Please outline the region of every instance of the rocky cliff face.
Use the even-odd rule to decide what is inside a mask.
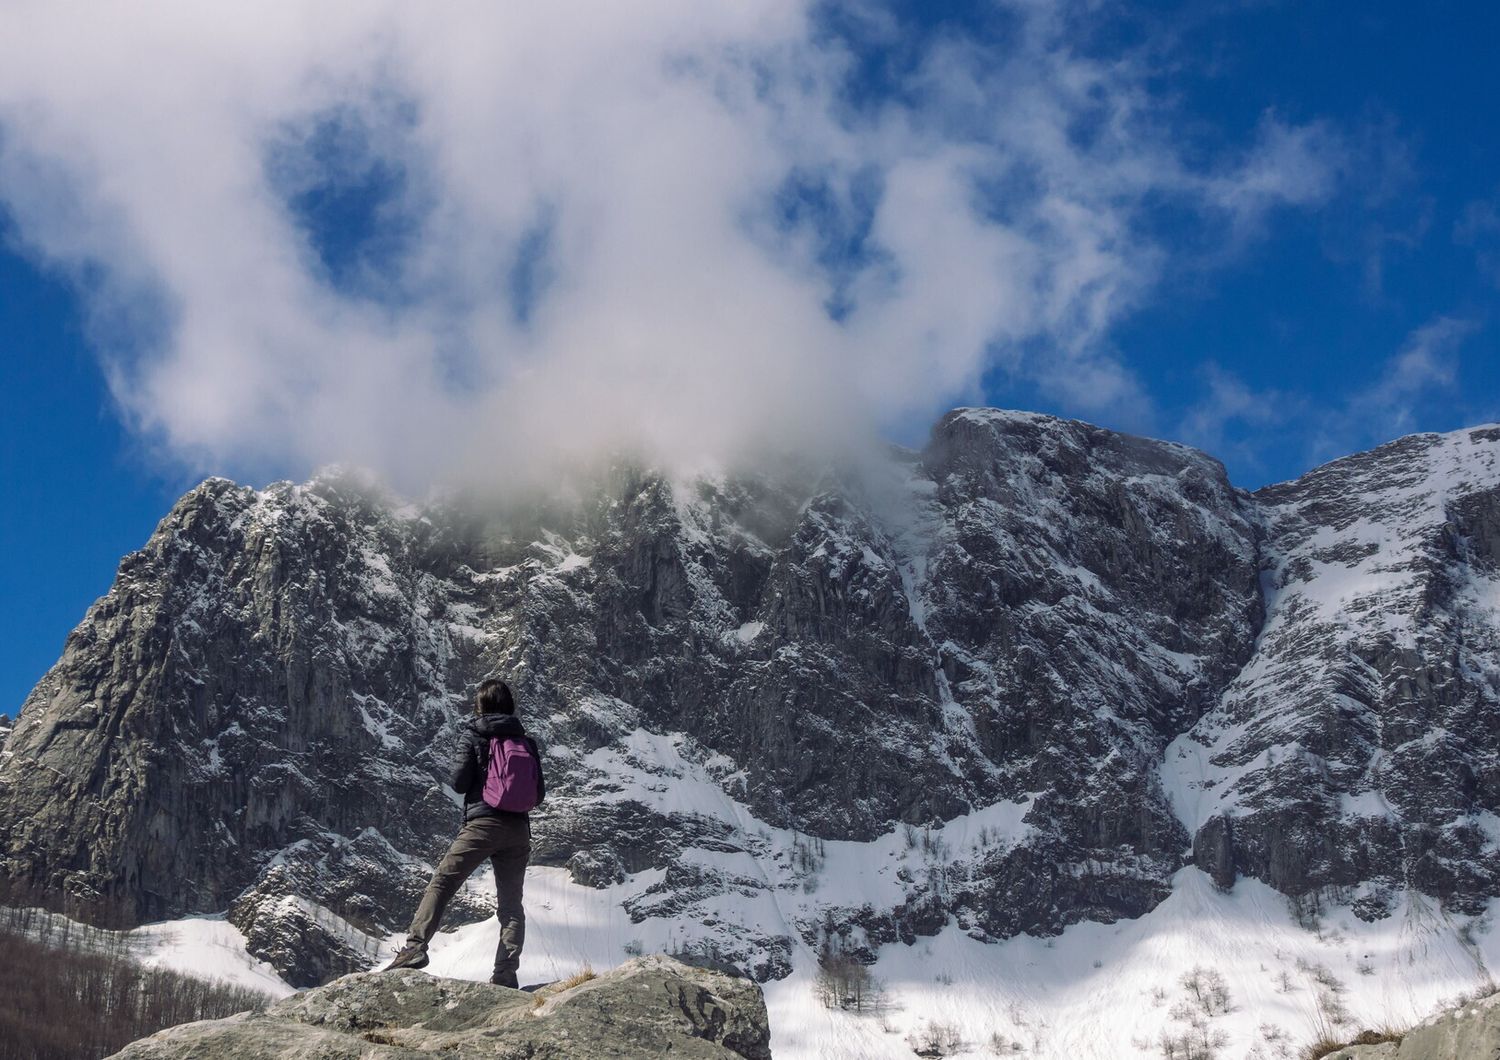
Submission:
[[[785,974],[793,949],[833,932],[853,951],[933,932],[952,919],[981,940],[1141,914],[1165,896],[1171,875],[1191,859],[1226,885],[1247,872],[1299,897],[1343,888],[1373,917],[1397,888],[1416,887],[1462,910],[1497,892],[1500,550],[1500,430],[1412,437],[1252,495],[1234,488],[1213,459],[1186,448],[1032,414],[959,409],[936,426],[929,446],[838,471],[796,469],[683,483],[624,467],[565,494],[496,507],[458,500],[406,508],[346,475],[257,491],[212,479],[183,498],[70,638],[62,658],[26,701],[0,763],[0,842],[4,877],[94,915],[130,921],[226,908],[259,954],[299,985],[368,965],[376,940],[402,927],[458,813],[433,776],[475,683],[492,672],[512,676],[529,726],[545,742],[552,793],[536,824],[536,858],[593,887],[636,881],[623,903],[630,918],[671,917],[759,977]],[[862,858],[870,886],[821,885],[825,862]]]
[[[1337,888],[1368,918],[1383,916],[1394,894],[1408,886],[1441,899],[1452,910],[1477,914],[1500,885],[1500,601],[1500,430],[1416,436],[1319,468],[1296,482],[1267,488],[1255,496],[1265,530],[1261,567],[1269,617],[1252,657],[1212,711],[1170,749],[1163,768],[1197,834],[1195,860],[1227,885],[1238,871],[1249,873],[1294,896]]]
[[[211,1056],[258,1060],[315,1056],[323,1060],[414,1060],[424,1057],[465,1058],[524,1057],[533,1060],[590,1060],[604,1058],[651,1060],[667,1055],[698,1060],[770,1060],[768,1020],[759,989],[751,982],[658,956],[638,958],[600,977],[574,985],[558,984],[531,993],[462,980],[442,979],[411,970],[348,976],[321,988],[278,1002],[265,1011],[174,1027],[136,1042],[114,1056],[120,1060],[175,1060]]]

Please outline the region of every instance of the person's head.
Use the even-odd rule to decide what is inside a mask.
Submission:
[[[476,714],[501,714],[510,715],[515,713],[515,702],[510,688],[504,681],[492,678],[481,683],[476,696]]]

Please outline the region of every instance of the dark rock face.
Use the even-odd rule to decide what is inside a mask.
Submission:
[[[444,588],[409,564],[420,536],[350,483],[324,482],[305,488],[282,485],[261,493],[212,479],[182,498],[142,551],[125,557],[112,592],[96,604],[66,645],[63,657],[28,699],[0,779],[6,873],[11,879],[128,922],[174,916],[193,909],[223,909],[282,862],[290,869],[373,830],[388,868],[385,891],[408,891],[453,821],[453,804],[432,786],[431,739],[448,717],[457,675],[440,663],[457,650],[426,616],[443,606]],[[339,894],[339,881],[327,878],[303,895],[319,903]],[[337,912],[360,927],[374,928],[369,910],[345,903]]]
[[[1218,706],[1169,751],[1165,769],[1176,776],[1189,815],[1204,823],[1194,860],[1207,871],[1249,873],[1292,895],[1350,895],[1364,915],[1383,915],[1379,895],[1407,886],[1439,898],[1455,912],[1477,913],[1500,888],[1495,819],[1500,758],[1500,580],[1492,553],[1500,508],[1500,432],[1491,429],[1413,436],[1318,469],[1295,482],[1267,488],[1256,495],[1266,530],[1262,564],[1270,614],[1253,659],[1233,681]],[[1204,837],[1222,819],[1234,827],[1210,843]]]
[[[258,491],[211,479],[183,498],[70,638],[62,658],[27,700],[0,763],[0,852],[4,877],[95,917],[132,921],[227,909],[253,949],[300,986],[366,964],[378,938],[403,927],[459,813],[434,778],[476,682],[495,671],[512,677],[528,724],[545,745],[551,793],[534,826],[534,859],[595,888],[647,877],[621,901],[629,918],[674,917],[760,977],[786,974],[794,947],[834,932],[854,950],[934,932],[952,919],[982,940],[1143,914],[1167,894],[1172,875],[1191,860],[1226,887],[1247,873],[1295,895],[1349,887],[1368,910],[1393,887],[1414,886],[1463,910],[1497,892],[1491,827],[1500,797],[1496,606],[1500,561],[1500,431],[1413,437],[1251,496],[1230,486],[1218,462],[1187,448],[1033,414],[959,409],[935,426],[930,446],[833,473],[800,469],[684,483],[621,467],[556,499],[402,507],[345,475]],[[819,885],[825,861],[847,863],[856,849],[881,850],[880,889],[855,900]],[[486,916],[486,900],[461,895],[458,919]],[[778,909],[753,923],[730,923],[732,907]]]
[[[1193,845],[1193,861],[1199,868],[1208,873],[1218,887],[1224,890],[1232,889],[1237,876],[1233,838],[1234,818],[1226,813],[1209,819],[1195,833]]]
[[[534,995],[484,983],[438,978],[411,970],[346,976],[326,986],[279,1001],[264,1012],[181,1025],[136,1042],[114,1055],[122,1060],[172,1060],[216,1056],[263,1060],[314,1056],[328,1060],[384,1058],[532,1058],[536,1060],[589,1060],[611,1058],[650,1060],[666,1055],[703,1060],[770,1060],[769,1023],[759,988],[749,981],[656,955],[633,960],[599,977],[568,988],[544,987]]]
[[[1208,711],[1247,657],[1262,617],[1252,512],[1227,481],[1219,464],[1190,449],[1038,417],[960,411],[940,424],[926,456],[943,522],[920,595],[954,703],[971,719],[977,752],[965,769],[994,779],[988,799],[1038,793],[1027,818],[1037,838],[988,863],[972,885],[977,927],[998,938],[1022,931],[1054,932],[1074,920],[1138,916],[1164,897],[1189,841],[1159,785],[1156,766],[1166,745]]]

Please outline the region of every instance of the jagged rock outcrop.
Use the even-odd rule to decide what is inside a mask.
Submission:
[[[0,771],[7,873],[78,909],[128,923],[208,909],[270,909],[245,892],[297,876],[301,889],[288,914],[324,911],[368,930],[375,929],[367,902],[419,893],[430,868],[423,862],[452,824],[453,803],[432,785],[431,737],[445,721],[458,676],[442,663],[459,649],[427,619],[443,590],[406,558],[425,542],[372,495],[346,480],[257,492],[212,478],[183,498],[142,550],[124,558],[114,586],[69,638],[62,658],[30,695]],[[363,843],[374,850],[381,871],[370,873],[370,849],[347,854],[361,872],[319,872],[321,864]]]
[[[1140,915],[1164,897],[1189,841],[1160,787],[1156,770],[1165,746],[1211,708],[1250,653],[1263,614],[1257,579],[1253,512],[1216,462],[1193,450],[1042,417],[959,412],[940,424],[921,464],[934,482],[934,526],[914,595],[937,650],[960,730],[973,729],[975,751],[963,770],[992,779],[995,795],[1015,799],[1037,792],[1029,810],[1030,841],[984,855],[958,902],[973,906],[970,931],[1003,938],[1021,931],[1054,932],[1073,920]]]
[[[1269,487],[1255,496],[1265,530],[1261,567],[1269,614],[1254,655],[1212,710],[1169,751],[1164,767],[1198,829],[1194,860],[1222,882],[1247,872],[1294,896],[1333,890],[1348,894],[1366,919],[1384,915],[1390,896],[1408,886],[1442,899],[1452,911],[1477,914],[1500,889],[1500,649],[1500,572],[1494,535],[1500,522],[1500,428],[1411,437],[1319,468],[1295,482]]]
[[[1500,993],[1465,1003],[1450,1011],[1442,1013],[1405,1032],[1398,1043],[1388,1042],[1376,1044],[1346,1046],[1323,1055],[1322,1060],[1500,1060]]]
[[[1249,873],[1299,897],[1342,888],[1372,917],[1393,890],[1415,886],[1461,912],[1500,892],[1493,855],[1500,830],[1500,694],[1496,602],[1500,597],[1500,430],[1414,436],[1251,495],[1233,487],[1216,460],[1188,448],[1038,415],[966,408],[943,418],[927,446],[840,469],[784,468],[683,482],[622,465],[552,496],[402,505],[349,474],[254,490],[213,478],[184,497],[69,639],[62,657],[27,700],[0,761],[0,876],[96,919],[142,920],[226,909],[258,954],[302,986],[368,963],[379,939],[402,928],[458,813],[434,778],[477,680],[507,673],[549,758],[550,800],[536,819],[534,857],[595,888],[626,882],[625,916],[669,918],[759,978],[786,974],[795,950],[833,932],[856,954],[957,923],[980,940],[1142,914],[1167,894],[1172,875],[1191,859],[1224,886]],[[819,885],[826,847],[869,850],[871,887],[855,898]],[[457,920],[485,915],[486,899],[462,895]]]
[[[654,955],[639,958],[579,985],[543,987],[534,994],[465,980],[444,979],[409,970],[351,975],[276,1003],[263,1012],[177,1026],[131,1044],[115,1056],[121,1060],[185,1060],[206,1055],[261,1060],[314,1057],[320,1060],[438,1057],[578,1060],[673,1057],[769,1060],[769,1022],[759,987],[747,980]]]

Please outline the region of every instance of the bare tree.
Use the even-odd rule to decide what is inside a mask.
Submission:
[[[9,909],[0,930],[0,1025],[0,1060],[68,1060],[109,1055],[132,1041],[178,1023],[214,1018],[265,1006],[270,999],[259,992],[143,966],[128,956],[129,942],[123,934],[76,924],[54,915]]]
[[[859,1012],[875,1010],[883,1003],[884,992],[880,982],[865,965],[849,955],[838,953],[820,959],[815,985],[818,998],[826,1006],[853,1010]]]
[[[944,1057],[961,1049],[964,1044],[961,1033],[957,1027],[951,1024],[934,1021],[929,1021],[924,1027],[908,1038],[908,1043],[917,1055],[926,1058],[937,1058]]]

